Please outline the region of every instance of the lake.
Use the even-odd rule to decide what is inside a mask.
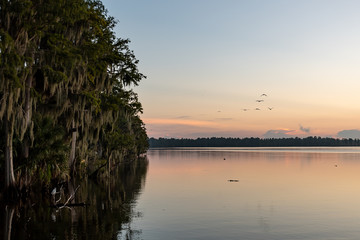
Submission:
[[[146,240],[179,239],[202,239],[287,240],[296,239],[323,240],[360,239],[360,147],[338,147],[336,148],[182,148],[150,149],[147,154],[148,161],[139,161],[122,169],[118,177],[109,182],[81,182],[76,198],[76,202],[86,202],[88,206],[58,209],[50,208],[47,198],[35,204],[20,206],[3,206],[4,210],[0,223],[4,226],[4,239],[142,239]]]

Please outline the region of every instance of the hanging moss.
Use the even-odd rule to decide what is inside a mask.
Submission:
[[[66,1],[18,0],[16,1],[3,1],[1,6],[0,23],[0,51],[1,57],[0,80],[0,122],[10,121],[11,130],[20,145],[26,144],[23,138],[32,141],[32,151],[39,147],[39,131],[35,121],[39,121],[45,124],[45,118],[52,122],[52,126],[59,126],[65,133],[58,141],[70,146],[72,132],[76,131],[76,156],[81,159],[89,159],[88,156],[95,156],[87,164],[93,163],[102,158],[112,161],[116,161],[131,153],[140,153],[137,148],[138,134],[145,130],[140,123],[134,120],[142,110],[136,94],[131,91],[125,91],[124,87],[136,85],[145,77],[137,69],[138,61],[128,46],[129,39],[117,39],[114,34],[115,19],[108,16],[100,1],[90,1],[80,0]],[[49,150],[45,150],[36,157],[30,154],[34,170],[47,182],[50,170],[59,169],[59,164],[52,165],[44,159],[49,157]],[[22,154],[17,154],[15,165],[20,166]],[[106,154],[95,154],[100,149]],[[39,113],[43,120],[36,119]],[[37,159],[42,159],[39,163]]]

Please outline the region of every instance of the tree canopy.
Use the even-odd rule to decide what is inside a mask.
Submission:
[[[93,0],[15,0],[11,1],[1,0],[0,7],[0,107],[1,132],[4,137],[1,141],[1,155],[4,160],[0,166],[5,173],[4,183],[6,187],[18,187],[31,185],[40,179],[42,183],[48,183],[53,180],[70,176],[76,167],[83,167],[89,172],[105,162],[110,166],[130,155],[136,156],[145,152],[148,145],[145,127],[139,116],[142,112],[142,107],[135,92],[130,88],[146,77],[137,69],[138,61],[129,46],[129,40],[116,37],[113,29],[116,23],[115,19],[108,15],[101,1]]]

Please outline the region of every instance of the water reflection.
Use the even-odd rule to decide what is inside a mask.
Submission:
[[[131,163],[122,165],[117,171],[111,179],[104,179],[100,182],[96,182],[91,180],[83,180],[69,183],[69,193],[63,195],[74,194],[77,187],[79,186],[72,203],[86,203],[86,206],[55,208],[49,206],[53,203],[50,196],[43,197],[43,199],[39,196],[17,206],[1,205],[2,211],[1,223],[4,233],[2,237],[7,240],[14,239],[102,239],[133,239],[142,232],[140,229],[133,229],[132,224],[133,219],[141,217],[141,213],[134,210],[135,204],[140,193],[144,187],[148,166],[147,160],[138,160]]]
[[[360,148],[337,148],[317,151],[312,148],[251,150],[243,149],[197,149],[149,150],[148,155],[150,164],[139,162],[119,169],[118,178],[96,183],[89,180],[82,183],[75,196],[75,203],[90,203],[85,207],[80,207],[56,209],[48,207],[52,202],[50,197],[13,207],[2,205],[0,223],[3,233],[0,238],[9,239],[138,239],[154,240],[171,239],[177,240],[196,239],[216,240],[221,239],[286,240],[290,239],[305,240],[309,239],[316,240],[360,239],[360,174]],[[73,193],[78,188],[78,182],[72,184]],[[71,192],[67,192],[61,198],[66,199]]]
[[[333,148],[317,150],[313,148],[271,149],[232,149],[210,148],[206,149],[185,148],[181,149],[153,149],[148,152],[150,164],[146,188],[137,206],[145,216],[134,221],[137,226],[141,226],[143,239],[149,240],[164,239],[248,239],[260,240],[267,239],[285,240],[290,239],[317,240],[360,239],[359,225],[360,221],[360,209],[358,201],[360,197],[360,148]],[[239,181],[228,181],[232,179]]]

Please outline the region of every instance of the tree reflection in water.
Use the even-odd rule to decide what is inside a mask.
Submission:
[[[140,159],[120,166],[116,169],[111,178],[102,178],[97,181],[86,179],[71,183],[69,183],[69,190],[74,189],[80,184],[80,187],[75,195],[74,203],[86,202],[86,207],[66,207],[59,209],[50,207],[51,203],[51,196],[41,197],[35,198],[28,202],[13,206],[2,204],[1,218],[0,221],[4,239],[90,239],[137,239],[141,233],[141,229],[132,229],[131,225],[132,219],[143,216],[140,212],[135,212],[134,209],[139,194],[144,187],[148,165],[147,159]]]

